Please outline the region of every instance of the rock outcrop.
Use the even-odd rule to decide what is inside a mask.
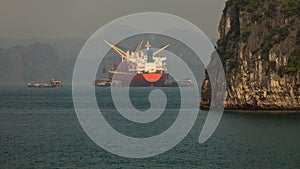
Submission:
[[[225,108],[230,109],[257,110],[266,109],[270,110],[274,109],[279,110],[300,110],[300,12],[300,0],[228,0],[219,25],[219,34],[220,38],[218,42],[217,51],[223,63],[225,69],[227,90]],[[202,92],[201,107],[205,109],[210,106],[210,91],[209,78],[207,77],[202,86]]]

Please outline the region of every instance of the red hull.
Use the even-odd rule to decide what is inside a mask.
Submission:
[[[121,81],[121,86],[140,87],[163,87],[167,78],[168,74],[169,73],[161,73],[143,74],[136,74],[132,79],[132,81],[130,81],[130,80],[133,75],[134,74],[128,73],[117,73],[115,72],[111,74],[113,77],[113,81]]]

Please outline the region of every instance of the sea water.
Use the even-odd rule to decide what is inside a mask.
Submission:
[[[93,142],[82,129],[74,110],[71,85],[65,85],[62,89],[40,88],[28,88],[22,84],[1,84],[0,89],[0,164],[0,168],[129,168],[256,168],[300,168],[300,114],[259,114],[234,113],[228,112],[224,113],[221,121],[215,132],[209,140],[202,144],[198,144],[198,138],[207,115],[207,111],[199,111],[198,117],[194,126],[188,135],[177,146],[162,154],[150,158],[136,159],[124,158],[107,152]],[[170,127],[178,115],[180,107],[180,96],[177,88],[166,88],[162,89],[166,94],[168,101],[166,110],[160,118],[151,124],[137,124],[123,118],[116,110],[110,95],[110,88],[95,88],[98,104],[106,119],[113,128],[124,134],[134,137],[149,137],[159,134]],[[130,90],[132,104],[141,111],[147,110],[150,106],[147,95],[154,88],[135,88]]]

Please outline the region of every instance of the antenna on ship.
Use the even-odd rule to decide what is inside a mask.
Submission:
[[[149,42],[148,40],[145,46],[147,50],[147,63],[152,63],[154,61],[153,56],[153,52],[151,48],[152,47]]]
[[[148,40],[145,46],[147,50],[150,50],[151,46],[152,47],[149,42]]]

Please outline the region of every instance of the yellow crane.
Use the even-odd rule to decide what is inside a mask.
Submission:
[[[118,53],[120,54],[122,58],[128,59],[130,57],[130,53],[129,50],[126,52],[125,52],[114,45],[105,40],[104,39],[105,43],[106,43]]]
[[[107,44],[112,48],[118,53],[120,54],[122,58],[129,59],[130,57],[130,51],[128,50],[125,52],[119,48],[105,40],[104,40],[106,44]],[[141,40],[138,45],[135,51],[135,55],[139,54],[138,53],[141,49],[142,43],[143,45],[143,40]],[[168,47],[169,47],[169,44],[166,45],[160,49],[153,53],[153,56],[157,55],[159,53],[164,50]],[[150,49],[151,45],[149,44],[149,40],[147,43]]]
[[[169,47],[169,44],[166,45],[160,49],[153,53],[153,56],[157,55],[159,53],[168,47]]]

